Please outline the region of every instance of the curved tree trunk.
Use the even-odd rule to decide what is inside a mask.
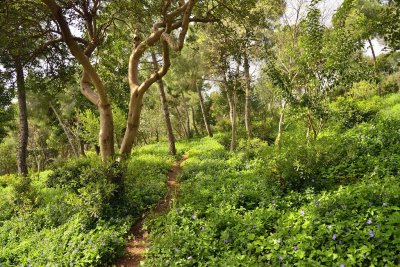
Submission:
[[[199,100],[202,113],[203,119],[205,126],[206,129],[209,136],[209,137],[213,137],[213,133],[212,132],[208,121],[207,114],[204,103],[204,99],[202,95],[201,88],[196,83],[196,88],[199,96]]]
[[[15,60],[15,65],[17,81],[17,92],[19,111],[19,139],[17,160],[18,170],[19,175],[28,176],[27,158],[27,154],[28,138],[29,134],[28,125],[26,97],[25,83],[23,69],[21,62],[19,60]]]
[[[165,119],[166,127],[168,136],[169,144],[169,153],[172,155],[176,155],[175,137],[173,133],[173,130],[171,122],[168,104],[165,92],[164,83],[162,79],[157,80],[163,111]],[[157,62],[156,56],[154,52],[153,51],[152,56],[154,69],[156,70],[159,68]]]
[[[245,125],[248,139],[251,139],[252,137],[251,115],[251,89],[250,74],[250,70],[249,59],[247,54],[245,51],[244,56],[244,66],[245,86]]]
[[[129,110],[127,122],[127,126],[123,140],[121,145],[120,152],[123,158],[125,158],[130,155],[133,146],[138,132],[140,121],[140,117],[142,106],[143,95],[137,91],[133,91],[131,94],[129,106]]]

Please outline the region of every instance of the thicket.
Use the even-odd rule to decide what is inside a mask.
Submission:
[[[182,182],[180,202],[169,214],[149,222],[151,246],[144,266],[220,266],[222,262],[226,266],[395,266],[400,265],[400,191],[399,174],[400,129],[399,94],[354,100],[350,98],[339,98],[330,108],[331,118],[326,128],[315,141],[305,139],[300,123],[287,130],[281,150],[258,140],[242,141],[241,150],[237,153],[227,152],[223,145],[212,139],[207,138],[184,145],[189,156],[184,166],[184,172],[180,178]]]
[[[0,176],[0,266],[93,266],[106,263],[123,253],[123,249],[127,238],[126,234],[135,220],[146,210],[157,203],[164,194],[166,189],[165,184],[166,175],[173,161],[168,155],[166,146],[150,146],[134,151],[134,157],[123,166],[118,163],[109,164],[105,167],[97,156],[91,156],[70,160],[55,170],[38,173],[25,178],[12,175]]]

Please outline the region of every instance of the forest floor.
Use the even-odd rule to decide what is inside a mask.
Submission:
[[[145,214],[134,224],[130,230],[129,235],[133,237],[126,245],[125,254],[114,263],[113,262],[112,266],[123,267],[136,267],[140,266],[140,262],[146,249],[149,244],[148,237],[148,232],[143,226],[145,220],[148,219],[154,218],[163,214],[167,213],[176,202],[178,198],[179,190],[179,181],[176,179],[182,170],[181,163],[188,158],[184,156],[180,161],[176,161],[173,165],[168,174],[167,185],[167,192],[165,196],[155,207]]]

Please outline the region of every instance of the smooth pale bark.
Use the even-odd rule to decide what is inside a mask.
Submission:
[[[130,99],[127,125],[124,137],[121,145],[120,152],[123,157],[127,157],[131,152],[133,146],[138,132],[140,121],[140,117],[142,109],[143,94],[136,90],[131,93]]]
[[[206,109],[204,103],[204,99],[202,95],[201,88],[196,83],[196,87],[199,97],[199,101],[203,118],[204,124],[207,131],[209,137],[213,137],[213,134],[209,124]]]
[[[130,154],[138,132],[143,96],[150,86],[163,77],[167,72],[171,64],[170,59],[170,48],[176,51],[180,51],[183,47],[184,42],[189,26],[190,21],[194,21],[190,17],[195,4],[197,0],[190,0],[168,14],[167,10],[170,6],[171,2],[167,1],[162,11],[162,14],[164,18],[163,22],[154,24],[152,33],[142,41],[137,35],[134,39],[134,48],[131,53],[129,60],[128,78],[130,87],[130,101],[127,125],[123,141],[121,145],[120,152],[124,159]],[[142,82],[139,82],[139,67],[141,58],[149,47],[154,45],[161,40],[162,46],[162,50],[163,66],[153,73],[146,79]],[[171,31],[181,28],[176,42],[171,35]],[[182,19],[177,20],[178,16]]]
[[[231,126],[231,138],[230,151],[234,151],[236,148],[237,131],[236,116],[236,91],[231,92],[228,88],[228,83],[226,79],[224,79],[224,85],[222,88],[225,92],[227,99],[229,107],[229,114]]]
[[[278,126],[278,133],[277,137],[275,141],[275,145],[279,148],[281,147],[282,141],[283,128],[284,120],[284,114],[286,103],[284,100],[282,103],[282,106],[280,114],[280,118]]]
[[[54,104],[50,104],[50,107],[56,116],[57,119],[65,134],[73,152],[76,157],[79,157],[79,153],[77,150],[76,146],[75,146],[73,138],[70,133],[67,127],[63,122],[60,115],[59,115],[57,111],[53,105]]]
[[[172,155],[176,155],[175,137],[174,135],[170,117],[169,109],[165,91],[164,83],[162,79],[158,79],[158,87],[164,115],[166,126],[169,144],[169,153]],[[155,70],[159,69],[157,62],[156,56],[155,53],[152,53],[153,65]],[[158,133],[157,135],[157,140],[158,138]]]
[[[19,112],[19,138],[17,160],[18,173],[23,176],[28,176],[27,155],[27,150],[29,133],[28,126],[28,119],[26,99],[26,94],[25,83],[23,67],[19,59],[15,60],[15,65],[17,84],[17,93]]]
[[[245,51],[244,56],[244,68],[245,88],[245,125],[248,139],[252,139],[252,135],[251,114],[251,85],[250,70],[249,59],[247,54]]]
[[[61,7],[57,4],[55,0],[42,0],[50,10],[59,27],[63,37],[64,41],[71,53],[75,58],[83,67],[83,72],[80,87],[82,94],[98,108],[100,115],[100,124],[99,141],[101,157],[104,162],[114,155],[114,129],[111,105],[108,98],[104,84],[97,72],[90,62],[89,57],[96,47],[96,38],[98,38],[97,34],[89,30],[89,34],[92,42],[86,47],[85,51],[82,50],[73,36],[68,23],[63,14]],[[94,17],[89,17],[92,23],[88,23],[89,29],[96,30],[96,27],[92,27]],[[96,90],[95,92],[91,89],[92,84]]]
[[[236,92],[234,92],[231,94],[227,93],[227,95],[230,111],[231,132],[231,140],[230,151],[234,151],[236,148],[237,130],[236,115],[237,111],[236,98]]]

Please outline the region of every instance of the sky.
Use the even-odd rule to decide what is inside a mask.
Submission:
[[[340,6],[343,2],[343,0],[322,0],[318,5],[321,11],[322,15],[322,22],[327,26],[332,26],[332,17],[336,11]],[[307,4],[311,2],[310,0],[287,0],[287,8],[283,22],[287,21],[291,24],[296,21],[296,14],[297,14],[296,10],[300,7],[300,16],[305,16]],[[375,38],[372,42],[376,55],[384,53],[384,44],[379,40]],[[364,53],[372,58],[372,52],[367,41],[364,46]]]

